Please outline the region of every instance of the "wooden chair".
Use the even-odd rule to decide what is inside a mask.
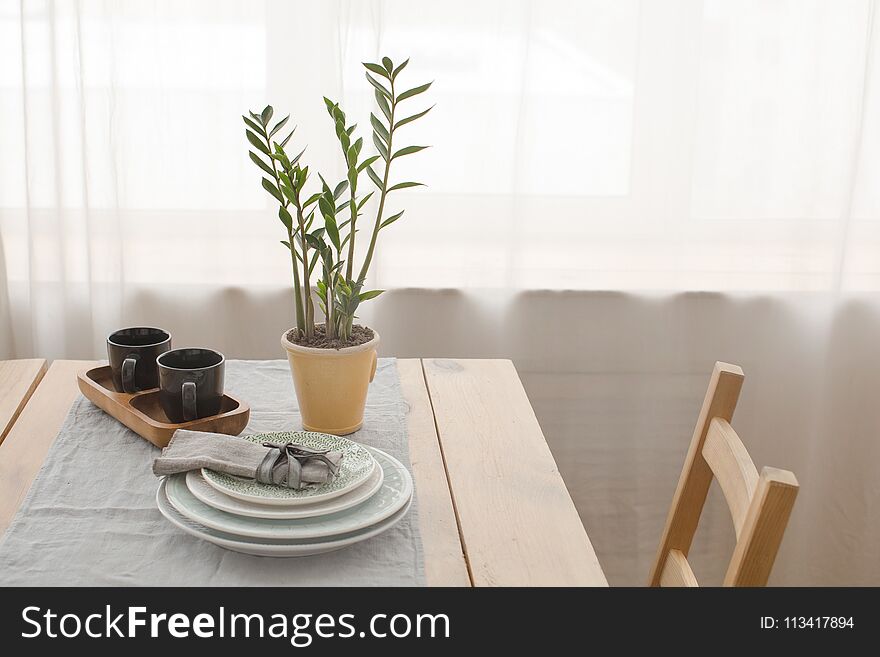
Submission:
[[[798,491],[799,486],[794,474],[788,471],[765,467],[759,474],[744,445],[730,424],[744,378],[741,367],[717,361],[714,368],[662,536],[649,582],[650,586],[699,586],[687,558],[713,476],[717,479],[731,513],[736,533],[737,542],[723,582],[724,586],[765,586],[768,579]]]

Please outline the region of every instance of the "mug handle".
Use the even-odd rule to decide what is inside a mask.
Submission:
[[[134,379],[135,375],[135,368],[137,360],[131,356],[124,359],[121,370],[121,375],[124,393],[133,394],[138,392]]]
[[[197,419],[196,386],[194,382],[189,381],[182,384],[182,400],[184,420],[188,422]]]

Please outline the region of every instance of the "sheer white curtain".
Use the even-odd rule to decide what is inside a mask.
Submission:
[[[237,357],[279,357],[278,334],[293,321],[286,289],[289,263],[278,243],[280,226],[249,160],[240,115],[269,103],[292,118],[310,164],[336,179],[342,173],[322,95],[337,99],[366,129],[372,95],[359,62],[379,57],[412,58],[406,81],[436,80],[424,102],[438,103],[429,116],[409,128],[409,139],[434,148],[401,162],[401,175],[430,185],[397,197],[408,214],[384,235],[373,271],[374,285],[390,289],[363,316],[381,331],[388,355],[513,356],[612,582],[640,583],[645,577],[709,369],[716,358],[739,361],[749,374],[741,416],[760,461],[795,469],[805,487],[775,580],[784,583],[880,582],[875,554],[880,532],[870,510],[880,503],[876,408],[877,337],[880,326],[880,53],[872,0],[814,1],[632,0],[381,2],[0,0],[0,284],[0,356],[100,357],[108,330],[142,321],[169,327],[180,343],[210,343]],[[722,516],[699,551],[710,562],[730,546]]]

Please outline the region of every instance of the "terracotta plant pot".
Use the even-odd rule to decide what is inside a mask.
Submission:
[[[368,387],[375,375],[377,363],[377,347],[381,338],[376,331],[370,341],[360,345],[339,349],[310,348],[298,345],[286,339],[287,332],[282,335],[281,342],[287,353],[305,430],[341,435],[352,433],[361,427]]]

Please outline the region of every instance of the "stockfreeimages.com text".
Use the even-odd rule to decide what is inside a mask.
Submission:
[[[199,613],[193,616],[182,613],[149,613],[146,607],[138,606],[128,607],[122,612],[114,611],[108,604],[102,613],[94,613],[84,616],[72,613],[61,613],[35,606],[27,606],[21,611],[25,627],[20,635],[24,638],[48,637],[53,638],[73,638],[78,636],[132,638],[168,636],[175,638],[186,638],[192,636],[203,638],[246,637],[287,639],[294,647],[308,647],[315,638],[402,638],[407,637],[430,638],[450,638],[450,618],[445,614],[373,614],[360,630],[355,614],[263,614],[227,613],[224,607],[220,607],[213,613]]]

